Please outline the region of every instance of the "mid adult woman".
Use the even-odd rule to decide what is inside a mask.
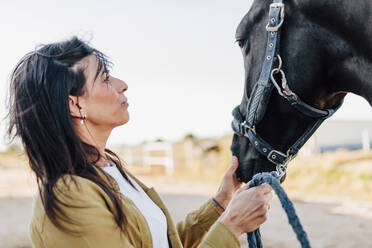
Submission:
[[[157,193],[144,185],[124,168],[120,159],[115,153],[105,147],[112,129],[128,122],[128,102],[124,94],[128,87],[125,82],[108,74],[110,65],[105,55],[78,38],[74,37],[66,41],[44,45],[24,56],[14,69],[11,79],[9,114],[10,123],[8,133],[12,137],[19,136],[23,144],[31,169],[35,172],[39,189],[34,201],[30,232],[34,247],[182,247],[239,247],[238,236],[243,233],[254,230],[265,221],[272,195],[270,186],[264,185],[248,190],[237,181],[234,173],[239,163],[234,159],[215,196],[175,226],[167,210]]]

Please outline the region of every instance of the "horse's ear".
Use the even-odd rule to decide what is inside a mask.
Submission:
[[[254,0],[248,12],[243,18],[239,24],[236,30],[235,37],[236,40],[247,40],[249,33],[250,30],[253,25],[258,22],[258,20],[264,17],[265,12],[264,8],[260,7],[260,4],[255,4],[257,1],[260,2],[259,0]]]

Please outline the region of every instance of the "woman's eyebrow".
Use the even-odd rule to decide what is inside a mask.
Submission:
[[[104,65],[101,69],[100,73],[98,74],[101,76],[102,76],[106,73],[107,75],[109,73],[109,69],[105,66]]]
[[[96,70],[94,77],[94,81],[96,81],[98,77],[101,77],[105,71],[104,67],[102,67],[99,72],[97,67]]]

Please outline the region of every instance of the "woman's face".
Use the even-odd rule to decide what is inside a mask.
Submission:
[[[128,104],[127,99],[124,93],[128,88],[128,85],[123,81],[110,75],[103,70],[99,74],[95,80],[98,65],[98,61],[95,55],[89,55],[81,60],[79,63],[85,68],[84,73],[86,78],[85,93],[81,96],[78,97],[79,106],[81,107],[81,114],[87,116],[86,121],[91,125],[106,128],[113,128],[117,126],[125,124],[129,121]]]

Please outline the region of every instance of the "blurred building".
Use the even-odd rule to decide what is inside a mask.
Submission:
[[[320,127],[301,150],[300,153],[302,155],[310,155],[316,153],[321,153],[329,151],[333,151],[341,149],[352,150],[370,150],[372,143],[372,121],[363,121],[341,120],[326,120]]]
[[[155,167],[159,167],[168,173],[172,173],[174,169],[196,170],[193,172],[198,173],[219,167],[224,168],[229,162],[231,156],[230,147],[232,139],[232,135],[228,135],[221,137],[203,139],[199,139],[190,135],[177,142],[171,143],[161,140],[153,142],[145,142],[136,146],[123,146],[119,153],[124,159],[128,165],[143,167],[149,171]],[[300,151],[299,156],[309,156],[313,154],[342,149],[351,150],[363,150],[368,151],[372,146],[372,121],[326,120]]]

